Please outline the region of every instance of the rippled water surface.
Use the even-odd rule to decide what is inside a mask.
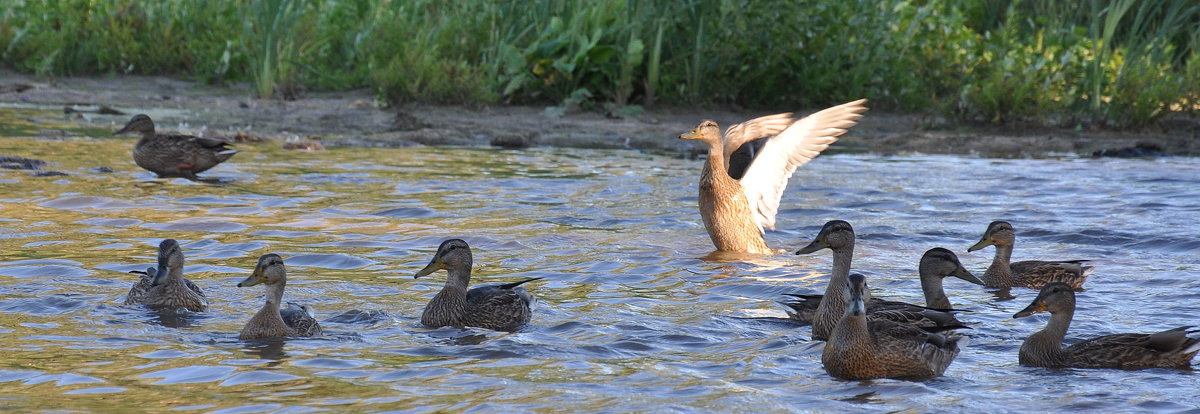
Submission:
[[[0,170],[0,405],[20,409],[161,407],[189,411],[252,412],[279,410],[661,411],[666,409],[732,411],[867,410],[1179,410],[1200,406],[1200,379],[1191,371],[1048,370],[1018,367],[1016,353],[1024,337],[1044,326],[1045,316],[1011,319],[1037,292],[1016,288],[1007,295],[953,279],[945,283],[955,306],[972,310],[959,318],[972,326],[970,344],[943,377],[927,381],[841,381],[828,378],[820,364],[821,342],[809,341],[810,328],[788,324],[775,300],[787,292],[823,292],[831,262],[828,250],[808,256],[781,255],[728,263],[701,260],[712,249],[696,210],[696,182],[702,162],[628,151],[538,149],[519,151],[473,148],[337,149],[318,153],[287,152],[267,144],[241,144],[245,151],[207,174],[234,181],[222,187],[179,181],[155,182],[129,159],[134,139],[0,139],[0,154],[42,158],[70,176],[32,177],[28,171]],[[991,220],[1008,219],[1019,233],[1014,258],[1091,258],[1098,267],[1082,294],[1068,341],[1099,334],[1159,330],[1196,322],[1200,311],[1200,160],[1186,158],[1001,160],[940,156],[831,155],[805,166],[794,176],[767,244],[793,250],[809,242],[827,219],[848,219],[859,234],[854,268],[870,276],[875,296],[921,302],[915,267],[922,252],[937,245],[950,248],[978,275],[990,262],[993,248],[966,254]],[[426,328],[417,323],[423,306],[440,288],[446,273],[413,280],[443,238],[464,237],[475,250],[475,284],[544,276],[529,288],[541,301],[530,326],[517,333]],[[324,337],[273,342],[239,342],[237,332],[263,302],[260,288],[236,288],[262,253],[281,253],[291,271],[285,300],[312,303],[327,333]],[[121,304],[135,277],[127,272],[153,265],[156,245],[163,238],[179,239],[187,259],[186,274],[206,291],[213,306],[201,314],[162,314]]]

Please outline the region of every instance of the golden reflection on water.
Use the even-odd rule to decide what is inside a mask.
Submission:
[[[100,410],[146,407],[228,408],[248,404],[328,404],[370,409],[373,399],[388,406],[439,405],[463,408],[457,394],[505,396],[507,386],[489,377],[539,382],[578,378],[579,370],[556,366],[558,362],[511,359],[501,364],[441,355],[408,355],[410,346],[467,347],[508,334],[462,335],[398,346],[359,336],[354,325],[333,325],[334,339],[239,344],[233,336],[260,304],[260,291],[232,287],[253,266],[256,255],[275,250],[290,255],[347,255],[375,262],[363,268],[293,267],[287,297],[312,302],[323,316],[349,309],[377,309],[390,311],[384,335],[408,335],[423,304],[444,278],[418,284],[410,276],[443,237],[501,232],[519,235],[505,240],[475,235],[477,283],[498,272],[511,273],[514,267],[488,252],[488,246],[522,250],[520,234],[581,240],[567,233],[578,226],[548,223],[531,214],[492,213],[489,199],[520,196],[523,189],[477,182],[480,177],[503,179],[533,175],[571,179],[594,175],[587,165],[564,165],[554,171],[525,168],[523,154],[499,157],[491,150],[462,149],[449,152],[425,148],[381,151],[369,149],[337,149],[322,153],[289,152],[267,144],[238,144],[244,152],[206,175],[229,180],[225,185],[203,185],[180,180],[156,180],[128,159],[134,138],[0,139],[0,154],[48,160],[45,169],[66,172],[67,177],[31,177],[27,171],[0,170],[6,193],[0,197],[0,230],[4,236],[4,261],[35,260],[33,268],[58,258],[84,276],[69,280],[39,273],[0,279],[11,304],[23,300],[22,308],[0,313],[0,327],[11,341],[0,372],[28,371],[35,378],[77,374],[76,383],[25,379],[0,383],[16,409],[83,407]],[[186,273],[208,293],[213,307],[203,316],[155,315],[119,305],[136,276],[125,272],[153,265],[156,242],[165,237],[180,239],[187,257]],[[61,296],[77,298],[77,309],[60,316],[54,308],[30,322],[30,300]],[[347,372],[339,366],[296,365],[320,354],[336,360],[364,361],[371,371]],[[527,188],[528,197],[515,201],[516,206],[559,207],[567,201],[540,197],[536,188]],[[589,283],[563,293],[562,300],[583,299],[612,286]],[[507,253],[518,269],[556,271]],[[444,382],[442,394],[404,385],[408,382]],[[611,241],[610,231],[599,228],[588,243]],[[604,375],[623,375],[642,370],[635,364],[618,373],[603,367]],[[511,398],[509,403],[535,402],[539,393]],[[403,297],[385,287],[398,284],[414,294]],[[400,209],[417,217],[372,215]],[[556,265],[558,270],[580,270],[573,265]],[[392,249],[382,257],[376,254],[380,246]],[[466,189],[458,186],[463,179],[474,179]],[[255,375],[258,370],[274,371],[274,376]],[[412,183],[433,182],[426,189]]]
[[[1046,402],[1067,398],[1085,405],[1111,397],[1170,404],[1169,395],[1198,386],[1195,376],[1172,373],[1089,372],[1084,384],[1068,373],[1035,373],[1015,366],[1015,349],[1039,321],[1012,321],[1012,311],[1025,305],[1031,292],[1014,290],[1004,297],[967,283],[946,282],[952,302],[973,310],[962,317],[976,324],[971,347],[943,377],[929,382],[843,382],[829,379],[819,366],[821,343],[808,340],[809,329],[770,321],[784,314],[773,302],[784,294],[823,292],[831,255],[774,255],[746,260],[705,260],[710,246],[695,210],[695,176],[700,163],[627,151],[457,148],[338,148],[323,152],[290,152],[270,143],[236,145],[244,152],[205,175],[229,180],[223,186],[156,180],[129,159],[134,138],[0,138],[0,154],[42,159],[66,177],[32,177],[28,171],[0,169],[0,403],[11,410],[192,410],[310,408],[352,411],[423,408],[450,411],[470,409],[640,411],[661,409],[735,411],[988,408],[1001,399],[1014,407],[1063,408]],[[935,244],[951,247],[971,270],[981,270],[991,257],[963,252],[989,219],[1013,215],[1042,234],[1020,247],[1029,258],[1063,253],[1102,259],[1103,271],[1081,296],[1078,332],[1128,331],[1131,324],[1184,321],[1108,321],[1106,314],[1140,315],[1140,304],[1115,299],[1130,291],[1147,296],[1176,295],[1181,299],[1161,304],[1172,315],[1200,314],[1188,292],[1196,257],[1140,241],[1116,253],[1088,228],[1093,222],[1177,244],[1175,230],[1151,232],[1120,213],[1129,209],[1175,208],[1138,214],[1195,217],[1189,206],[1130,203],[1115,195],[1133,186],[1104,174],[1117,168],[1170,177],[1154,184],[1182,196],[1196,196],[1195,163],[1096,165],[1086,163],[925,159],[897,162],[824,157],[800,171],[785,197],[779,230],[768,234],[769,245],[793,249],[807,242],[832,215],[854,221],[862,239],[856,246],[854,269],[868,273],[882,298],[920,301],[914,275],[919,254]],[[416,322],[425,303],[441,288],[445,274],[413,280],[441,240],[466,237],[475,255],[474,284],[545,276],[529,288],[541,300],[530,329],[517,333],[423,328]],[[239,342],[235,335],[261,304],[261,290],[235,287],[266,252],[279,252],[289,264],[288,300],[313,304],[328,335],[317,339]],[[187,262],[185,273],[208,293],[212,309],[197,315],[159,314],[120,304],[136,276],[127,273],[154,264],[156,243],[168,237],[180,240]],[[1021,189],[1022,208],[1012,210],[1010,197],[973,188],[1008,177],[992,164],[1012,165],[1035,182],[1107,187],[1096,196]],[[944,177],[963,194],[923,188],[919,172]],[[1118,393],[1132,378],[1156,384]],[[1056,226],[1085,229],[1056,240]],[[1034,384],[1017,390],[995,385],[1022,381]],[[1053,390],[1088,388],[1065,398]],[[1023,206],[1065,205],[1045,211]]]

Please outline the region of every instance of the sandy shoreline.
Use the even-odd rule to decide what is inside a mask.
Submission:
[[[632,119],[613,119],[596,112],[577,112],[559,116],[546,115],[543,107],[490,105],[476,108],[457,106],[411,104],[390,108],[378,108],[372,91],[309,92],[294,101],[252,99],[247,87],[217,87],[163,77],[138,76],[42,79],[8,71],[0,71],[0,102],[71,107],[92,112],[102,105],[130,114],[149,111],[168,111],[154,119],[166,130],[193,128],[218,137],[245,134],[283,141],[315,141],[327,146],[484,145],[625,148],[689,155],[697,153],[697,145],[676,138],[706,117],[725,125],[777,111],[737,111],[690,108],[655,107]],[[990,157],[1026,157],[1065,153],[1088,155],[1100,150],[1144,146],[1156,147],[1167,155],[1200,155],[1200,120],[1176,116],[1143,131],[1094,131],[1035,126],[1023,127],[1000,127],[992,125],[921,126],[935,123],[923,117],[872,110],[829,151],[833,152],[872,152],[882,154],[960,154]],[[796,109],[796,114],[808,114],[820,108]],[[113,115],[103,118],[115,123],[124,116]]]

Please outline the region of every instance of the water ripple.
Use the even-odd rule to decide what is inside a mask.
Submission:
[[[998,291],[950,280],[944,288],[972,330],[969,344],[944,377],[926,381],[838,381],[826,376],[820,362],[823,343],[810,340],[811,328],[790,323],[776,301],[783,293],[824,292],[831,255],[716,256],[696,211],[699,162],[628,151],[462,148],[343,149],[298,157],[269,145],[242,144],[252,156],[216,171],[234,182],[217,187],[180,180],[123,183],[106,176],[75,176],[67,187],[19,177],[0,211],[0,239],[9,242],[0,266],[0,333],[6,343],[0,379],[9,395],[39,402],[38,409],[107,408],[111,401],[172,401],[172,409],[236,412],[324,409],[340,411],[422,410],[552,411],[574,406],[596,411],[950,411],[1101,409],[1107,411],[1185,410],[1200,404],[1197,376],[1173,371],[1045,370],[1019,367],[1015,358],[1022,339],[1045,325],[1045,316],[1012,319],[1037,293],[1028,289]],[[812,240],[827,219],[848,219],[858,232],[853,269],[871,276],[874,296],[920,302],[922,295],[914,277],[921,253],[935,245],[952,249],[972,272],[983,272],[994,250],[966,253],[993,219],[1011,220],[1018,234],[1014,259],[1089,258],[1098,270],[1077,297],[1078,307],[1067,341],[1108,333],[1146,331],[1188,324],[1200,311],[1200,242],[1191,237],[1200,218],[1200,160],[1182,158],[1154,160],[1028,159],[998,160],[967,157],[836,155],[820,157],[798,170],[781,202],[776,229],[765,234],[769,245],[793,251]],[[420,326],[421,310],[446,282],[445,271],[414,281],[413,277],[448,237],[462,237],[473,247],[473,286],[542,277],[525,288],[540,301],[530,325],[515,333]],[[322,338],[239,342],[236,334],[262,305],[261,292],[235,288],[262,253],[279,252],[293,269],[284,299],[314,305],[325,332]],[[207,312],[163,312],[120,304],[136,277],[125,272],[155,265],[157,244],[167,236],[182,241],[186,273],[211,299]],[[76,157],[135,168],[127,160],[133,138],[118,144],[14,141],[11,146],[46,145],[72,171]]]

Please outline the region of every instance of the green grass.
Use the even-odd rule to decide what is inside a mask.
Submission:
[[[588,109],[620,112],[622,107],[663,103],[678,105],[734,105],[779,110],[827,105],[867,96],[876,107],[997,123],[1030,121],[1071,125],[1086,123],[1118,128],[1142,128],[1174,110],[1195,114],[1200,96],[1200,5],[1191,0],[981,0],[973,3],[944,0],[771,0],[747,3],[733,0],[551,0],[462,2],[433,0],[61,0],[12,0],[0,4],[0,61],[14,69],[46,76],[105,74],[166,74],[214,83],[250,82],[254,96],[287,99],[308,90],[372,87],[385,102],[576,104]]]

